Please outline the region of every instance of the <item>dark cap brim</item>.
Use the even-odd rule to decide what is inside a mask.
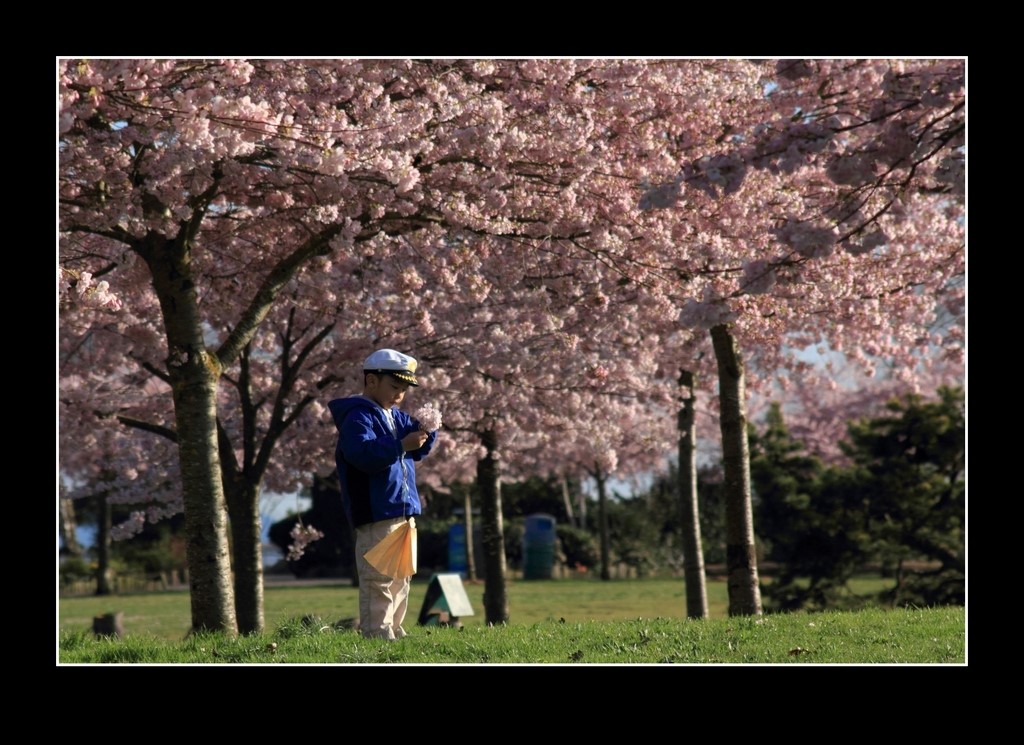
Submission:
[[[398,371],[385,371],[391,375],[402,381],[407,383],[412,386],[418,386],[418,383],[413,375],[409,373]]]
[[[376,370],[366,370],[363,372],[377,374],[379,375],[384,374],[392,376],[399,380],[412,386],[418,387],[419,385],[414,376],[410,373],[404,371],[386,370],[378,369]]]

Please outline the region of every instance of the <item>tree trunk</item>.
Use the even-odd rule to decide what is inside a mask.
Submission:
[[[467,580],[476,580],[477,578],[474,542],[474,532],[472,510],[472,490],[466,489],[464,493],[465,529],[466,561]]]
[[[705,618],[709,617],[698,503],[696,455],[695,396],[694,375],[685,369],[680,375],[679,386],[688,389],[688,395],[681,398],[681,406],[678,416],[679,437],[678,442],[678,484],[680,500],[687,618]]]
[[[587,509],[586,494],[584,489],[580,488],[578,491],[578,516],[579,528],[583,530],[587,530]]]
[[[167,365],[173,396],[183,497],[190,590],[192,630],[223,631],[233,635],[237,632],[230,564],[226,506],[217,442],[216,411],[217,386],[221,372],[219,360],[205,345],[194,280],[191,276],[191,253],[186,237],[172,241],[151,232],[138,248],[149,266],[167,335],[168,352]]]
[[[98,519],[96,545],[97,558],[96,581],[96,596],[105,596],[113,593],[112,581],[111,554],[112,508],[107,499],[107,493],[103,492],[96,496]]]
[[[753,526],[747,423],[745,405],[745,376],[743,363],[735,339],[727,325],[721,324],[710,329],[718,367],[723,460],[729,615],[760,615],[762,611]]]
[[[569,488],[568,479],[563,472],[560,476],[560,482],[564,505],[569,523],[571,525],[575,527],[582,527],[577,525],[572,505],[571,497]]]
[[[487,454],[477,463],[477,480],[481,498],[482,540],[484,555],[485,589],[484,593],[485,623],[489,625],[506,624],[509,618],[506,584],[506,564],[499,476],[495,454],[497,447],[497,435],[492,429],[480,435]]]
[[[235,634],[237,630],[231,574],[225,500],[216,445],[215,413],[216,385],[212,380],[190,380],[175,387],[175,406],[182,478],[193,631],[217,630]]]
[[[234,578],[235,609],[239,632],[243,634],[258,634],[264,632],[264,594],[261,520],[259,510],[260,487],[240,475],[230,481],[226,489],[227,502],[230,521]]]
[[[600,579],[605,580],[610,580],[610,543],[607,512],[606,480],[601,468],[597,467],[594,474],[597,485],[599,500],[599,521],[601,566]]]
[[[83,549],[77,538],[77,522],[73,500],[68,498],[59,497],[59,528],[65,551],[68,555],[80,558],[83,554]]]

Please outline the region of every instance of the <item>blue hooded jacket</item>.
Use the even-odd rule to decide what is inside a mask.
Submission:
[[[383,409],[363,395],[331,400],[328,405],[339,433],[335,455],[344,509],[353,527],[396,517],[420,515],[421,505],[416,485],[415,461],[420,460],[430,452],[436,439],[436,432],[431,432],[422,447],[405,453],[400,442],[406,435],[419,429],[418,423],[407,414],[396,407],[391,408],[396,430],[392,432]]]

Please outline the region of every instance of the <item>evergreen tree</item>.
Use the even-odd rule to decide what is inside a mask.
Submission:
[[[857,491],[848,489],[848,475],[840,471],[828,473],[819,459],[806,454],[802,443],[792,438],[785,424],[779,404],[774,403],[768,412],[763,432],[752,436],[751,474],[757,490],[756,506],[759,535],[767,547],[766,558],[777,565],[777,576],[765,588],[765,596],[776,609],[787,610],[808,606],[820,609],[839,604],[846,582],[866,558],[855,504]]]
[[[849,441],[843,449],[855,462],[865,496],[866,514],[875,552],[884,569],[894,572],[898,583],[887,597],[897,604],[961,604],[965,603],[966,491],[966,446],[965,395],[962,388],[942,387],[935,401],[926,401],[915,395],[889,403],[890,416],[860,421],[849,427]]]
[[[855,421],[848,426],[848,439],[840,444],[851,464],[825,467],[819,460],[806,454],[801,443],[791,438],[778,405],[772,406],[761,434],[753,436],[752,478],[757,490],[756,510],[759,532],[767,547],[767,559],[778,563],[777,578],[764,589],[772,605],[782,610],[846,606],[867,600],[850,595],[846,583],[856,573],[877,566],[897,580],[880,598],[893,604],[962,604],[965,600],[965,408],[962,388],[941,388],[934,402],[912,395],[887,405],[892,415]]]

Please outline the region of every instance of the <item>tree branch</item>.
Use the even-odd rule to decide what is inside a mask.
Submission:
[[[177,435],[174,430],[165,426],[155,424],[123,415],[116,415],[117,420],[123,425],[161,436],[172,442],[177,443]]]

